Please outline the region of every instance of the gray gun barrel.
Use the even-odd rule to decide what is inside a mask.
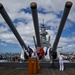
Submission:
[[[72,6],[72,2],[68,1],[67,3],[66,1],[65,7],[62,18],[60,23],[56,37],[54,42],[52,51],[55,52],[56,52],[57,47],[61,34],[64,27],[66,21],[69,13]]]
[[[35,32],[37,43],[38,46],[41,47],[40,37],[39,30],[38,18],[37,11],[37,4],[34,2],[33,1],[30,5],[32,11],[32,15],[34,24]]]
[[[18,32],[14,26],[11,20],[6,11],[1,3],[0,4],[0,12],[2,16],[12,31],[19,42],[22,48],[25,47],[26,51],[28,49],[24,42],[20,36]]]
[[[50,43],[50,35],[48,38],[48,42]]]
[[[36,41],[34,36],[33,37],[34,43],[35,45],[35,49],[37,46]]]

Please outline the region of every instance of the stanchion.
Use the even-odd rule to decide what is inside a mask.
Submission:
[[[29,58],[28,61],[28,74],[37,74],[38,72],[38,62],[37,58]]]

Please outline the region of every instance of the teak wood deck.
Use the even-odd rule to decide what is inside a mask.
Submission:
[[[27,73],[27,69],[23,68],[18,68],[4,67],[0,67],[0,75],[75,75],[75,68],[65,68],[65,70],[63,71],[59,71],[59,69],[57,68],[43,68],[36,74],[29,74]]]

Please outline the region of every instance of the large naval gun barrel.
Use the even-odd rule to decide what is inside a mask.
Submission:
[[[26,45],[20,36],[18,32],[14,26],[11,20],[6,11],[1,3],[0,4],[0,12],[2,16],[12,31],[19,42],[22,48],[24,47],[26,50],[28,49]]]
[[[34,24],[35,32],[37,43],[38,46],[41,47],[40,37],[39,30],[38,18],[37,11],[37,4],[34,2],[33,1],[30,5],[32,11],[32,15]]]
[[[34,43],[35,45],[35,49],[37,46],[36,41],[34,36],[33,37]]]
[[[57,55],[56,51],[59,40],[63,29],[66,21],[71,8],[72,4],[72,2],[68,1],[67,3],[66,1],[65,7],[62,18],[60,23],[56,37],[53,45],[52,52],[53,58],[54,60],[57,56]]]

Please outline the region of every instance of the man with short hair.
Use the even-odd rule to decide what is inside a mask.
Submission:
[[[60,72],[62,70],[63,72],[64,68],[64,62],[63,59],[64,57],[61,52],[59,56],[58,55],[59,61],[60,70],[59,68]]]

